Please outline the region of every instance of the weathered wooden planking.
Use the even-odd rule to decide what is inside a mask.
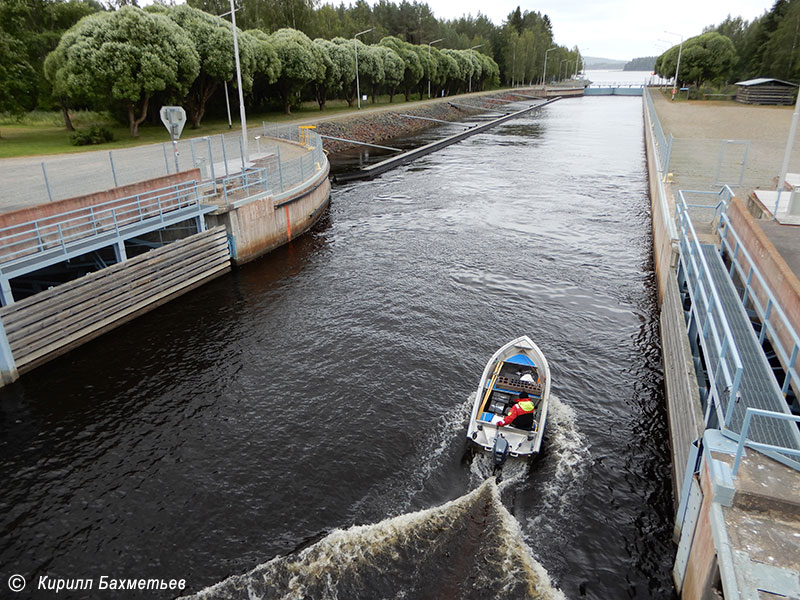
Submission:
[[[46,310],[40,307],[37,311],[28,310],[38,305],[52,307],[52,299],[57,298],[65,305],[84,302],[89,286],[96,285],[91,291],[98,291],[103,284],[119,286],[134,279],[141,269],[151,269],[156,265],[178,261],[186,253],[195,253],[198,247],[215,247],[221,244],[225,235],[223,227],[200,234],[198,239],[187,238],[93,273],[44,291],[0,309],[0,315],[8,333],[31,322],[41,319]]]
[[[130,260],[78,279],[30,298],[3,308],[2,315],[17,366],[21,373],[29,370],[179,295],[230,269],[227,239],[224,228],[220,227],[152,251]]]
[[[215,245],[202,244],[197,248],[186,246],[176,249],[175,253],[161,254],[147,261],[132,265],[130,269],[116,270],[114,275],[88,281],[82,286],[74,287],[62,296],[51,296],[46,303],[39,303],[37,310],[24,310],[9,316],[6,325],[6,332],[11,344],[18,336],[29,334],[31,328],[43,328],[58,321],[63,323],[62,318],[81,311],[92,310],[89,301],[96,304],[109,294],[125,291],[135,284],[139,286],[160,271],[174,271],[176,267],[209,252],[225,254],[227,246],[223,240],[217,240]],[[85,278],[80,278],[74,281],[80,281]]]
[[[203,255],[191,255],[182,261],[173,264],[171,269],[167,271],[161,270],[157,272],[145,271],[130,285],[105,290],[101,293],[92,294],[91,286],[85,302],[72,306],[67,310],[62,309],[56,298],[51,302],[51,306],[46,306],[47,311],[39,311],[45,318],[16,331],[8,337],[13,349],[18,341],[32,335],[39,337],[46,336],[50,329],[63,330],[67,328],[75,321],[79,321],[94,313],[118,306],[123,306],[127,299],[148,293],[156,286],[169,286],[193,275],[191,272],[198,268],[202,269],[225,261],[227,257],[222,249],[212,253],[210,257]]]
[[[206,271],[188,280],[184,280],[182,286],[176,286],[156,294],[152,294],[138,303],[115,313],[67,335],[63,336],[56,342],[25,355],[18,366],[19,373],[24,373],[49,360],[87,342],[92,339],[125,323],[204,283],[214,277],[230,270],[230,265],[221,265],[214,269]]]
[[[13,354],[21,352],[31,353],[44,346],[56,343],[58,339],[92,325],[97,321],[102,320],[105,315],[126,310],[131,306],[146,302],[149,296],[160,294],[164,290],[180,288],[183,282],[227,262],[229,257],[225,249],[207,257],[192,256],[174,266],[173,273],[179,273],[178,277],[169,277],[169,273],[165,273],[166,277],[162,275],[150,275],[139,279],[123,293],[119,293],[117,289],[107,291],[101,299],[93,299],[83,304],[83,310],[56,313],[50,318],[48,327],[40,327],[36,324],[23,333],[8,338]]]

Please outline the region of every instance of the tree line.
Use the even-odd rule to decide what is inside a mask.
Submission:
[[[495,87],[566,78],[581,68],[579,53],[554,44],[548,15],[516,9],[500,27],[481,15],[449,21],[436,20],[427,4],[403,0],[399,5],[383,0],[371,7],[363,0],[351,5],[315,5],[309,0],[248,0],[237,8],[237,36],[240,53],[243,90],[250,108],[272,108],[278,103],[287,114],[299,102],[314,98],[323,110],[329,98],[342,98],[351,105],[356,101],[355,60],[358,53],[358,77],[361,90],[371,96],[403,94],[407,100],[414,94],[447,95]],[[138,134],[139,125],[163,103],[183,103],[193,126],[199,125],[225,82],[235,81],[232,23],[222,17],[230,5],[224,0],[189,0],[189,5],[154,4],[143,9],[129,5],[113,8],[92,0],[0,0],[0,112],[21,112],[35,108],[59,108],[70,130],[69,109],[104,108],[129,124],[132,136]],[[543,70],[545,52],[549,50],[546,74]]]
[[[739,17],[728,16],[720,25],[706,27],[702,34],[685,40],[681,48],[677,45],[664,52],[656,61],[655,72],[663,77],[670,78],[675,76],[679,51],[680,56],[679,83],[691,83],[699,87],[706,83],[717,86],[758,77],[777,78],[795,83],[800,82],[800,0],[777,0],[769,11],[749,22]]]

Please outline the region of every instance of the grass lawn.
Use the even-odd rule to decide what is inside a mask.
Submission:
[[[106,116],[95,113],[82,114],[78,112],[71,115],[76,130],[84,129],[94,122],[105,126],[114,133],[114,141],[96,145],[74,146],[70,144],[70,133],[64,128],[61,114],[37,112],[25,117],[19,123],[9,119],[0,120],[0,158],[19,157],[118,149],[153,143],[170,142],[167,129],[160,125],[141,124],[138,138],[131,138],[128,126],[112,121]],[[335,115],[356,111],[356,107],[350,108],[344,100],[330,100],[325,111],[320,111],[317,102],[306,102],[289,116],[279,112],[261,113],[250,113],[246,115],[248,126],[252,128],[264,121],[272,123],[289,122]],[[188,123],[182,134],[182,139],[220,134],[231,131],[228,126],[227,119],[204,119],[199,129],[191,129]],[[363,108],[386,106],[390,105],[388,95],[379,97],[376,104],[362,104]],[[239,131],[238,107],[232,105],[232,130]],[[401,105],[405,103],[403,95],[396,95],[393,105]],[[412,95],[412,102],[418,96]]]

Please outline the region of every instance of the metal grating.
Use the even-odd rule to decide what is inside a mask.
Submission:
[[[740,432],[744,421],[746,411],[748,407],[783,413],[788,413],[787,404],[775,378],[771,367],[756,336],[749,318],[730,278],[728,272],[716,247],[712,245],[702,245],[702,250],[709,268],[731,331],[740,355],[743,367],[741,383],[739,388],[741,400],[735,403],[728,427],[733,431]],[[794,423],[769,419],[759,419],[752,423],[748,437],[754,441],[795,449],[800,448],[800,435]],[[727,404],[723,407],[727,415],[728,409]],[[731,399],[725,399],[726,403]]]

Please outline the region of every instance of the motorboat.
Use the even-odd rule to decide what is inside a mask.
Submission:
[[[538,346],[527,336],[521,336],[501,347],[489,360],[481,376],[467,430],[467,439],[491,453],[495,466],[502,466],[508,456],[526,458],[538,454],[541,448],[547,416],[550,387],[550,373],[548,363]],[[514,404],[519,401],[526,393],[534,406],[533,418],[518,418],[504,426],[497,426],[510,412]]]

